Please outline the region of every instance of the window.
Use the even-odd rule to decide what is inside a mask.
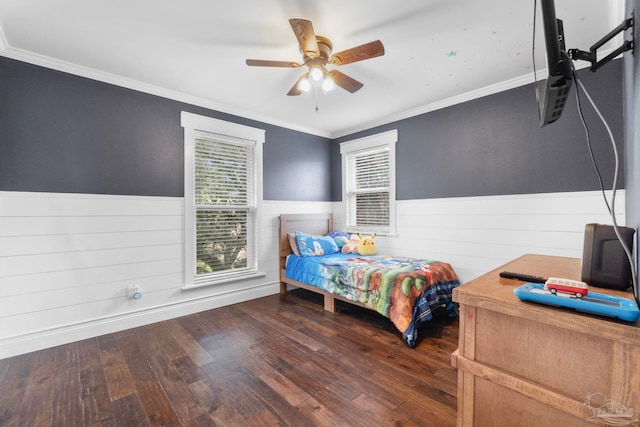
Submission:
[[[347,230],[354,232],[375,232],[379,234],[395,234],[395,145],[397,141],[397,131],[394,130],[359,139],[342,143],[340,148],[342,157],[343,185],[343,198],[345,205]]]
[[[258,234],[257,230],[259,206],[262,198],[261,177],[263,130],[183,112],[181,118],[185,139],[185,288],[197,287],[257,276],[258,266]]]

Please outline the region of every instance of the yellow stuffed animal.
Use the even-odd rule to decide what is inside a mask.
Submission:
[[[378,252],[375,244],[374,239],[376,235],[375,233],[368,237],[364,237],[358,232],[359,239],[358,248],[358,253],[361,255],[374,255]]]

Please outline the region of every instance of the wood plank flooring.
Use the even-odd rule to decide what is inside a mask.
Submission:
[[[407,347],[390,321],[370,311],[339,302],[337,314],[324,313],[319,296],[303,290],[295,290],[282,297],[276,295],[2,360],[0,364],[0,426],[405,426],[454,426],[456,422],[457,371],[450,366],[450,355],[457,348],[458,322],[439,312],[429,325],[421,329],[419,345],[413,349]]]

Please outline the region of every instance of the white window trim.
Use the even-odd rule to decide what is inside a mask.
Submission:
[[[181,125],[184,129],[184,282],[183,290],[266,276],[259,271],[259,242],[263,194],[262,175],[262,146],[265,141],[265,131],[260,129],[181,111]],[[198,132],[205,132],[229,136],[256,142],[255,161],[255,175],[256,207],[257,211],[255,219],[256,223],[254,239],[255,263],[255,268],[251,268],[240,273],[229,272],[220,274],[214,280],[197,280],[196,267],[196,208],[193,202],[195,189],[194,176],[195,142]]]
[[[398,141],[398,133],[395,128],[394,130],[389,131],[357,139],[340,143],[340,151],[342,159],[342,200],[344,205],[346,231],[354,233],[358,232],[365,233],[370,233],[374,231],[378,234],[383,235],[396,235],[396,144]],[[389,187],[389,219],[390,221],[388,230],[371,230],[362,227],[350,226],[347,218],[348,210],[346,205],[347,201],[347,183],[349,178],[347,175],[347,155],[354,154],[358,152],[366,152],[385,148],[389,150],[389,172],[390,176]]]

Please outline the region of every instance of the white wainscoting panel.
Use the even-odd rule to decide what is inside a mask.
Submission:
[[[27,352],[61,344],[277,293],[279,288],[277,243],[278,227],[277,215],[281,213],[330,211],[334,205],[329,202],[265,202],[261,217],[260,270],[266,274],[262,278],[191,290],[183,290],[183,198],[46,193],[0,192],[0,336],[0,359]],[[127,300],[126,291],[128,284],[138,284],[144,296],[139,300]]]
[[[587,223],[612,224],[601,192],[584,192],[555,193],[397,201],[397,236],[376,236],[376,242],[379,253],[403,256],[421,257],[449,262],[453,266],[463,283],[494,269],[521,255],[529,253],[582,258],[584,228]],[[624,191],[616,191],[616,220],[619,225],[625,225]],[[339,230],[345,228],[343,203],[334,203],[334,223]],[[610,201],[612,193],[607,192]]]
[[[183,198],[43,193],[0,192],[0,358],[6,357],[277,293],[278,289],[278,215],[282,213],[334,212],[334,229],[344,229],[344,211],[341,202],[311,202],[265,201],[262,207],[259,269],[266,274],[263,278],[183,291]],[[381,253],[440,259],[451,263],[464,283],[525,253],[581,257],[584,225],[589,222],[610,223],[600,192],[581,192],[403,201],[398,202],[398,236],[378,236],[376,240]],[[137,283],[144,294],[141,300],[126,299],[126,287]],[[616,210],[619,224],[624,226],[624,191],[619,191]]]

